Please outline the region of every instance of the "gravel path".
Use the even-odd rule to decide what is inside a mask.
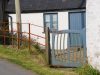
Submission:
[[[12,63],[2,59],[0,59],[0,75],[37,75],[37,74],[30,72],[32,71],[26,70],[23,68],[15,64],[12,64]]]

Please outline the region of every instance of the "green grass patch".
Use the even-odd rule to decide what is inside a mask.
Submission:
[[[84,66],[76,69],[76,72],[80,75],[100,75],[100,72],[92,67],[93,66],[87,65]]]
[[[53,68],[48,67],[47,63],[46,65],[45,54],[41,52],[39,52],[36,48],[32,48],[32,54],[29,53],[28,49],[22,49],[20,50],[14,49],[10,47],[9,46],[5,48],[2,46],[0,46],[0,58],[6,59],[12,62],[22,66],[23,67],[29,70],[33,70],[31,71],[35,72],[40,75],[78,75],[72,71],[70,71],[70,72],[64,69],[64,70]]]

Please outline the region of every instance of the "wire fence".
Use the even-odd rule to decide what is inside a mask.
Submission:
[[[0,22],[0,44],[5,45],[3,46],[9,45],[14,48],[15,48],[15,47],[19,49],[24,48],[28,48],[29,50],[30,51],[31,51],[33,46],[38,46],[45,47],[46,43],[45,45],[45,38],[46,40],[45,35],[46,34],[42,33],[44,29],[44,27],[42,27],[42,26],[29,23],[23,23],[9,22]]]

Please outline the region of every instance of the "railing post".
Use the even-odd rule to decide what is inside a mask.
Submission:
[[[45,34],[46,40],[45,38],[46,50],[46,56],[47,58],[46,57],[48,65],[51,65],[51,56],[50,43],[50,34],[49,27],[45,27]]]

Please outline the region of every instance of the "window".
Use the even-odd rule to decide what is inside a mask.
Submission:
[[[45,13],[44,16],[44,27],[49,27],[51,31],[52,30],[58,30],[58,14],[56,13]],[[45,32],[45,29],[44,30]]]

